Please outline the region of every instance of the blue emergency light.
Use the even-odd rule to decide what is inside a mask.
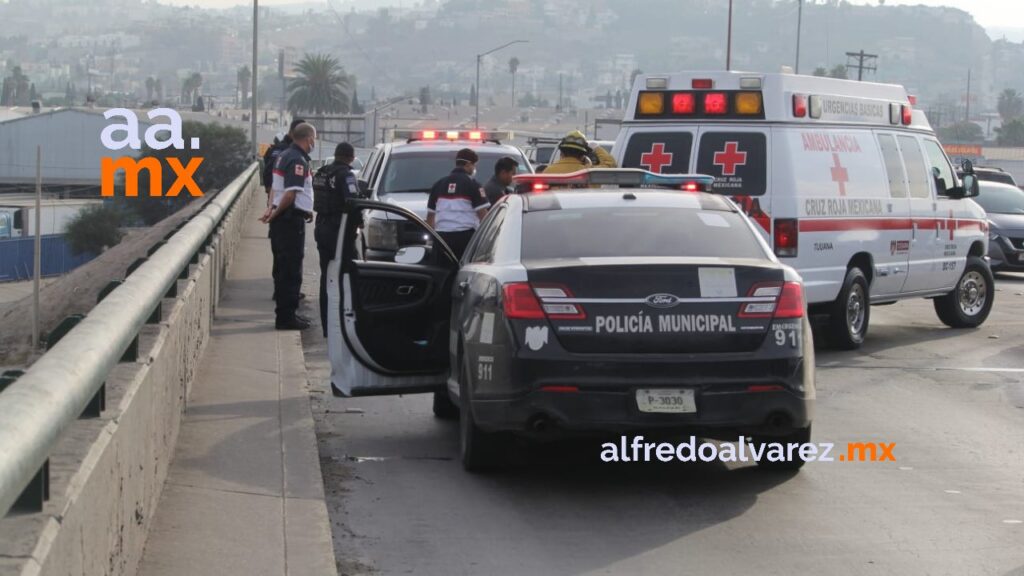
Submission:
[[[638,169],[624,168],[595,168],[582,170],[567,174],[525,174],[514,176],[516,192],[523,193],[548,191],[553,188],[584,188],[588,189],[603,188],[656,188],[695,192],[711,192],[715,177],[701,174],[660,174]]]

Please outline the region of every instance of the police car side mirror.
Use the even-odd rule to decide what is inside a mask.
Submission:
[[[395,263],[404,264],[420,264],[425,260],[429,252],[429,248],[425,246],[407,246],[399,249],[396,253],[394,259]]]
[[[361,179],[357,181],[359,190],[359,196],[362,198],[367,198],[371,197],[371,192],[369,187],[369,183],[365,180]]]

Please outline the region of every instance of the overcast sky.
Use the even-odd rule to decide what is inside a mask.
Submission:
[[[960,8],[972,13],[979,23],[987,27],[1013,27],[1024,28],[1024,1],[1018,0],[887,0],[887,4],[922,4],[934,6],[946,5]],[[228,7],[241,4],[248,5],[251,1],[235,0],[160,0],[161,2],[179,5],[200,5],[206,7]],[[399,5],[397,4],[413,5],[417,3],[413,0],[408,0],[404,2],[380,0],[355,0],[356,6],[370,8],[385,4]],[[297,0],[260,0],[261,5],[275,5],[299,3]],[[326,0],[305,0],[301,3],[322,4],[326,5]],[[877,3],[877,0],[850,0],[855,3]],[[333,0],[336,6],[347,2],[343,0]],[[743,0],[736,0],[736,7],[742,6]]]

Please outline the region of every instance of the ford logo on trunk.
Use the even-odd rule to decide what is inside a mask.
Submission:
[[[647,297],[645,301],[647,305],[656,308],[671,308],[677,306],[679,303],[679,298],[671,294],[654,294]]]

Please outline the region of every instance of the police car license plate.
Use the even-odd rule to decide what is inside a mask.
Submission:
[[[640,412],[651,413],[696,413],[695,396],[693,389],[660,389],[640,389],[636,390],[637,405]]]

